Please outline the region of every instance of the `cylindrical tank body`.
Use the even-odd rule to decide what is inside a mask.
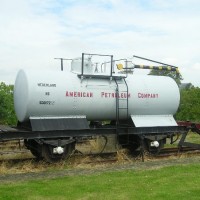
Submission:
[[[32,116],[44,117],[45,116],[67,116],[86,115],[88,120],[112,120],[116,119],[116,83],[114,80],[106,79],[87,78],[82,80],[75,74],[70,72],[52,71],[28,71],[20,70],[16,79],[14,91],[14,102],[16,114],[19,121],[22,122],[26,121]],[[174,80],[168,77],[161,76],[139,75],[134,75],[130,74],[126,80],[128,87],[128,115],[174,115],[178,108],[180,99],[179,89]],[[125,119],[127,116],[127,92],[127,88],[123,79],[117,81],[119,88],[119,107],[124,109],[120,109],[119,115],[120,119]]]

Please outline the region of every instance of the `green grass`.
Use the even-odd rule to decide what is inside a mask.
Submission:
[[[189,132],[187,136],[185,141],[188,142],[194,143],[196,144],[200,144],[200,135],[196,134],[198,133]],[[167,139],[167,144],[166,142],[165,147],[169,148],[172,147],[177,147],[178,144],[180,139],[181,139],[182,135],[180,135],[178,140],[173,144],[170,144],[171,140],[169,139]]]
[[[200,144],[200,135],[196,133],[190,132],[189,133],[186,138],[186,141],[189,142]]]
[[[21,182],[15,182],[7,184],[0,183],[0,199],[17,199],[15,200],[24,199],[36,200],[45,199],[55,199],[59,200],[66,199],[71,200],[75,199],[86,200],[113,200],[117,199],[122,200],[127,200],[131,199],[142,200],[163,199],[172,200],[179,199],[183,200],[194,199],[200,199],[200,164],[192,164],[183,166],[165,167],[160,169],[140,171],[130,170],[126,171],[101,173],[91,175],[71,176],[55,179],[23,181]]]

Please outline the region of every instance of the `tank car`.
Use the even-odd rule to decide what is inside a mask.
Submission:
[[[134,150],[145,143],[149,150],[162,147],[165,142],[166,137],[173,136],[175,132],[180,131],[173,116],[176,112],[179,106],[180,96],[179,89],[176,83],[172,78],[163,76],[139,75],[134,74],[134,65],[128,68],[127,59],[114,60],[113,56],[93,54],[82,54],[81,58],[71,59],[71,71],[24,70],[20,70],[16,78],[14,90],[14,104],[17,117],[19,121],[17,126],[31,131],[29,135],[34,134],[25,139],[25,144],[36,157],[43,157],[49,161],[55,161],[63,159],[73,152],[77,139],[85,136],[104,135],[112,134],[117,136],[118,143],[131,149]],[[91,57],[108,57],[108,61],[95,63]]]

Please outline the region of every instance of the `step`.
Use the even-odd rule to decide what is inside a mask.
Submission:
[[[121,98],[119,99],[118,97],[118,100],[126,100],[127,102],[127,98]]]

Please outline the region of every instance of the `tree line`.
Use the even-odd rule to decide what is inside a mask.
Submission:
[[[196,87],[192,87],[188,89],[183,89],[180,91],[180,95],[181,99],[180,98],[180,103],[178,111],[175,116],[176,120],[183,121],[189,121],[196,122],[200,122],[200,88]]]
[[[0,124],[9,125],[16,125],[17,121],[17,120],[14,109],[13,91],[14,87],[13,85],[6,85],[5,83],[1,82],[0,85]]]
[[[187,121],[200,122],[200,88],[196,87],[190,87],[192,88],[182,89],[180,91],[181,98],[180,101],[180,105],[178,110],[174,118],[178,121]],[[15,125],[17,124],[17,120],[14,109],[13,93],[14,87],[13,85],[7,85],[1,81],[0,86],[0,124],[11,125]]]

